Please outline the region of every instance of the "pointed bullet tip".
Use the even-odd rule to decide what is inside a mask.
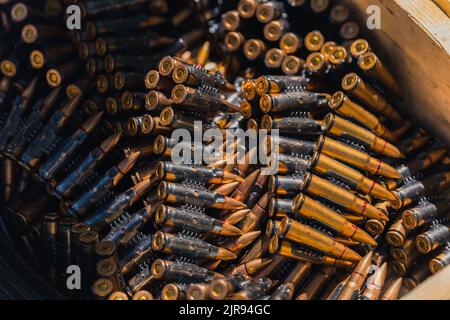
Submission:
[[[237,258],[236,254],[226,249],[222,248],[218,248],[217,257],[220,260],[233,260]]]

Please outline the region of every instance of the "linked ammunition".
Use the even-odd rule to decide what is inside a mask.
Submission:
[[[450,263],[448,217],[448,149],[394,108],[403,96],[401,84],[370,44],[359,36],[361,29],[346,5],[320,0],[279,1],[275,0],[205,1],[179,0],[14,1],[0,0],[0,125],[0,191],[5,225],[23,257],[66,297],[78,299],[142,300],[271,299],[329,299],[390,300],[399,298],[401,285],[409,290]],[[215,128],[226,139],[233,130],[247,129],[258,138],[258,129],[266,129],[269,135],[253,146],[252,139],[238,139],[215,150],[216,137],[198,140],[199,120],[204,134]],[[79,4],[83,20],[82,30],[66,31],[63,5]],[[67,267],[80,265],[82,290],[67,290]],[[264,150],[272,159],[264,165],[253,162]],[[176,138],[177,132],[194,133],[195,142]],[[183,164],[171,161],[182,146]],[[228,159],[221,158],[221,151],[230,151]]]

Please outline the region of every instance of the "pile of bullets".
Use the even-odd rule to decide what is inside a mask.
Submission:
[[[271,299],[393,300],[413,289],[422,281],[450,264],[450,156],[444,144],[413,124],[397,110],[403,95],[400,85],[366,40],[359,39],[360,29],[346,6],[328,1],[222,1],[156,0],[102,0],[70,1],[49,0],[43,1],[0,1],[1,32],[0,61],[0,149],[1,217],[7,222],[12,240],[29,263],[65,297],[76,299],[146,300]],[[247,129],[256,136],[264,131],[269,133],[257,148],[240,139],[218,146],[204,133],[212,128],[226,139],[232,130]],[[82,11],[82,30],[69,31],[65,26],[65,6],[76,3]],[[67,288],[67,267],[77,264],[83,275],[80,290]],[[202,143],[181,141],[173,134],[180,129],[195,136],[200,131]],[[274,156],[265,164],[250,161],[262,150]],[[182,148],[181,162],[174,161]],[[275,174],[266,174],[269,168],[276,168]]]

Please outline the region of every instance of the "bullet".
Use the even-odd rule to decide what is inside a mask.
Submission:
[[[108,300],[113,300],[118,301],[129,300],[129,298],[127,294],[123,292],[119,291],[117,291],[112,293],[111,293],[108,298]]]
[[[285,216],[289,216],[297,218],[298,215],[296,213],[293,208],[293,200],[290,199],[272,198],[269,204],[268,211],[267,213],[268,217],[273,219],[284,218]]]
[[[424,202],[419,205],[409,209],[403,211],[402,216],[402,222],[405,228],[412,230],[417,228],[425,224],[437,219],[446,219],[446,213],[448,213],[450,209],[450,203],[449,199],[444,197],[435,201],[429,202]]]
[[[133,215],[129,216],[122,217],[122,219],[112,226],[110,232],[103,238],[104,240],[113,241],[120,244],[125,244],[129,242],[133,236],[137,233],[137,229],[138,229],[144,225],[151,219],[153,218],[153,215],[156,210],[153,205],[147,205],[147,206],[134,213]]]
[[[428,267],[433,274],[438,272],[440,271],[450,264],[450,249],[446,247],[439,254],[429,261]]]
[[[227,12],[222,15],[222,22],[221,20],[222,25],[226,31],[235,31],[242,27],[242,25],[245,25],[245,21],[241,21],[241,19],[237,10],[233,10]]]
[[[319,76],[317,77],[322,77],[328,73],[330,69],[330,65],[325,55],[319,52],[314,52],[310,54],[309,54],[306,60],[305,66],[305,70],[307,70],[309,74]]]
[[[422,197],[435,194],[438,194],[442,191],[449,185],[450,181],[450,172],[442,172],[434,175],[423,178],[421,181],[413,180],[409,183],[393,191],[392,191],[397,200],[391,202],[391,206],[395,209],[399,209],[413,203]]]
[[[220,275],[214,272],[209,270],[190,263],[183,263],[160,259],[156,259],[153,263],[151,267],[151,273],[154,278],[159,280],[172,281],[184,281],[188,276],[189,281],[196,282],[200,282],[211,281],[216,278],[220,278]]]
[[[107,193],[110,190],[117,185],[122,178],[128,173],[135,164],[139,156],[139,153],[133,153],[118,164],[110,169],[87,191],[71,204],[67,204],[67,209],[70,214],[74,216],[83,216],[91,206],[95,204],[103,198]]]
[[[358,58],[358,65],[368,76],[376,79],[381,82],[384,87],[392,93],[398,98],[402,98],[403,94],[401,89],[398,83],[392,74],[383,64],[377,55],[372,52],[368,52]]]
[[[312,264],[305,262],[298,262],[294,267],[287,275],[286,279],[283,282],[275,291],[271,296],[271,300],[291,300],[294,294],[301,282],[309,275]]]
[[[106,279],[97,279],[91,288],[92,296],[93,294],[94,299],[99,300],[106,300],[109,295],[113,292],[113,286],[110,280]]]
[[[137,243],[133,245],[125,251],[119,262],[120,269],[121,273],[125,275],[129,274],[137,267],[143,262],[147,259],[151,260],[154,259],[154,252],[151,247],[152,239],[150,236],[144,236],[139,239]],[[151,272],[144,269],[143,272],[148,274]],[[144,283],[140,283],[137,288],[138,290],[142,287],[139,286]]]
[[[439,161],[444,155],[446,151],[446,148],[440,148],[430,152],[428,152],[423,155],[419,155],[416,157],[403,164],[399,165],[396,169],[402,176],[401,181],[397,180],[390,180],[386,183],[389,190],[393,190],[402,185],[404,181],[421,173],[428,169]]]
[[[379,121],[377,117],[358,104],[348,98],[342,91],[337,91],[332,97],[329,102],[329,107],[342,117],[351,119],[356,121],[380,137],[390,141],[396,141],[397,139],[394,134],[390,131]],[[399,149],[387,142],[383,148],[377,148],[377,152],[390,157],[399,158],[403,156]],[[374,145],[378,147],[378,144]]]
[[[123,214],[124,211],[132,205],[147,192],[151,185],[151,183],[149,180],[145,180],[140,182],[115,198],[104,207],[99,210],[92,215],[85,219],[85,223],[92,226],[99,226],[113,221]]]
[[[358,40],[354,40],[351,45],[350,51],[353,57],[358,59],[358,58],[371,51],[371,49],[367,40],[363,39],[356,39]]]
[[[59,184],[55,188],[54,192],[58,197],[67,198],[73,191],[75,187],[80,187],[90,174],[112,148],[118,143],[121,136],[120,132],[113,135],[107,139],[99,146],[89,153],[87,157],[83,160],[79,166]]]
[[[357,190],[369,195],[386,200],[394,200],[395,198],[391,192],[378,183],[366,177],[358,171],[333,159],[334,157],[340,160],[340,156],[336,157],[334,152],[324,152],[325,154],[315,153],[311,161],[311,169],[315,172],[324,176],[336,178],[344,183]],[[325,145],[324,140],[333,140],[322,136],[318,142],[318,150],[320,150],[320,144]],[[330,155],[328,157],[324,154]]]
[[[145,108],[150,111],[162,111],[164,108],[169,106],[173,104],[173,101],[166,96],[165,94],[159,91],[152,90],[146,95],[145,100]]]
[[[236,273],[226,277],[218,279],[214,279],[209,285],[209,296],[214,300],[223,300],[231,294],[239,290],[243,289],[245,285],[249,283],[249,280],[241,273]]]
[[[262,40],[258,39],[248,39],[244,44],[243,50],[245,57],[249,60],[254,61],[258,59],[260,59],[264,56],[267,49],[267,48],[265,44]]]
[[[356,22],[352,21],[348,21],[341,25],[339,34],[343,39],[348,41],[353,40],[359,36],[360,32],[360,28],[358,24]]]
[[[173,227],[181,227],[188,230],[201,233],[205,232],[225,236],[234,236],[241,235],[242,231],[231,225],[203,214],[188,210],[183,210],[176,208],[163,205],[160,205],[156,211],[155,216],[155,222],[158,224],[162,224]]]
[[[313,119],[309,118],[297,117],[282,117],[276,116],[272,117],[266,114],[262,117],[261,122],[261,129],[266,129],[268,132],[274,129],[278,129],[281,134],[297,134],[319,135],[323,132],[322,127],[320,121]]]
[[[191,284],[188,288],[186,292],[186,296],[187,300],[209,300],[209,286],[206,284],[198,283],[200,284]]]
[[[262,112],[267,113],[278,113],[290,111],[307,111],[311,112],[317,109],[320,110],[325,107],[328,102],[328,100],[324,95],[320,94],[313,93],[305,91],[298,92],[283,93],[276,95],[272,95],[265,94],[261,96],[260,103],[260,107]]]
[[[140,290],[133,295],[132,300],[137,300],[141,301],[146,300],[154,300],[153,295],[148,291],[144,290]]]
[[[444,244],[450,240],[450,231],[448,226],[441,224],[433,224],[429,230],[424,233],[419,234],[416,238],[416,246],[419,251],[423,254],[429,253],[434,250],[441,245]]]
[[[276,254],[293,260],[305,262],[309,262],[314,264],[335,266],[343,268],[348,268],[353,266],[353,262],[336,259],[332,257],[324,255],[316,251],[313,251],[305,247],[298,246],[298,245],[285,240],[282,240],[276,235],[271,238],[269,249],[271,254]]]
[[[113,262],[116,263],[118,262],[118,257],[117,246],[115,242],[102,239],[102,241],[98,243],[95,250],[96,254],[99,259],[112,259]],[[84,228],[88,225],[83,224]]]
[[[312,276],[301,290],[301,292],[296,298],[296,300],[312,300],[318,297],[319,293],[334,274],[335,272],[335,267],[323,266],[312,275]]]
[[[339,137],[346,138],[350,137],[351,139],[361,143],[366,146],[371,150],[378,153],[382,154],[387,147],[388,143],[384,140],[378,137],[374,134],[367,130],[339,117],[335,115],[330,113],[325,118],[323,122],[323,130],[329,133],[334,136]]]
[[[185,180],[202,181],[206,183],[219,184],[224,183],[235,182],[243,182],[244,179],[236,175],[222,170],[218,168],[208,168],[200,166],[192,166],[188,165],[176,164],[169,162],[163,162],[161,161],[157,163],[157,168],[156,170],[158,178],[166,180],[166,181],[181,182]]]
[[[67,83],[69,79],[78,74],[80,69],[80,65],[79,60],[75,59],[60,65],[56,67],[51,68],[46,71],[46,80],[48,85],[52,88],[56,88],[60,86],[64,83]]]
[[[416,248],[414,239],[408,238],[401,247],[391,247],[390,249],[390,253],[393,259],[397,260],[405,264],[408,264],[408,261],[411,260],[415,261],[417,258],[419,254],[419,252]]]
[[[413,290],[415,288],[426,279],[431,275],[430,271],[429,271],[427,263],[422,263],[412,271],[405,277],[404,276],[403,282],[404,286],[409,290]]]
[[[303,45],[303,41],[300,36],[292,32],[287,32],[289,33],[286,33],[281,37],[279,45],[282,50],[288,55],[292,55],[296,53],[301,49]]]
[[[358,294],[362,287],[369,271],[373,254],[372,250],[359,262],[355,269],[352,273],[349,280],[344,286],[338,296],[336,300],[353,300],[356,294]]]
[[[325,42],[325,40],[323,34],[319,31],[311,31],[305,36],[304,43],[305,46],[308,51],[313,52],[319,51]]]
[[[12,104],[11,110],[0,132],[0,149],[4,149],[6,146],[17,133],[20,127],[21,121],[28,109],[30,105],[38,84],[38,79],[34,78],[29,82],[24,90],[14,100]]]
[[[409,232],[409,230],[405,229],[402,223],[402,219],[400,218],[395,221],[390,227],[386,234],[386,240],[388,244],[395,247],[399,247],[405,244],[405,240]]]
[[[270,238],[271,237],[274,235],[279,234],[281,222],[283,221],[277,220],[269,220],[266,225],[265,234],[265,236]]]
[[[234,293],[231,297],[232,300],[255,300],[262,297],[264,295],[271,289],[273,285],[273,281],[267,278],[260,278],[252,281],[240,291],[236,293]]]
[[[335,45],[332,49],[331,49],[329,54],[328,55],[328,60],[331,66],[334,70],[335,72],[338,71],[345,70],[352,62],[352,58],[345,47]]]
[[[186,294],[188,286],[183,284],[179,284],[171,283],[166,285],[165,285],[161,292],[161,300],[186,300]]]
[[[373,246],[377,246],[377,242],[363,230],[348,221],[343,217],[337,213],[325,206],[303,194],[299,194],[293,201],[292,205],[292,209],[303,217],[309,219],[313,219],[321,222],[337,231],[341,234],[350,238]]]
[[[269,202],[272,196],[269,192],[268,192],[263,195],[253,207],[243,222],[241,228],[241,230],[245,233],[255,230],[255,229],[261,221],[261,220],[266,212]]]
[[[172,73],[176,66],[183,64],[183,62],[181,59],[169,56],[165,56],[160,62],[158,66],[158,70],[161,75],[167,77],[171,77]],[[147,85],[148,89],[156,89],[153,87],[148,87]]]
[[[147,286],[156,284],[155,283],[155,279],[151,274],[150,268],[148,267],[144,267],[144,268],[131,278],[128,282],[129,290],[130,294],[137,292],[141,290]],[[163,288],[158,288],[161,289]]]
[[[306,63],[306,61],[297,57],[292,55],[287,55],[283,60],[281,67],[284,74],[289,75],[296,75],[303,71],[305,67]]]
[[[326,41],[320,50],[321,55],[322,54],[325,59],[325,60],[329,60],[332,52],[337,45],[337,43],[333,41]]]
[[[345,246],[337,242],[332,238],[325,235],[307,226],[286,217],[284,218],[280,227],[280,236],[281,236],[298,244],[307,246],[339,259],[355,262],[358,262],[361,258],[357,253]]]
[[[22,27],[20,32],[21,38],[25,44],[35,44],[39,43],[41,44],[46,41],[61,40],[65,35],[65,30],[59,28],[55,28],[55,27],[51,25],[41,24],[27,24]]]
[[[169,202],[187,202],[194,205],[205,206],[209,206],[213,208],[220,209],[234,210],[239,209],[245,209],[246,205],[232,198],[221,195],[207,190],[195,189],[191,187],[186,187],[178,184],[162,181],[158,186],[157,192],[159,200],[165,200]]]
[[[43,252],[43,261],[42,261],[45,272],[45,276],[52,285],[56,286],[56,274],[57,252],[56,250],[57,246],[58,222],[60,218],[59,213],[48,213],[43,218],[43,222],[41,226],[42,237],[40,240],[40,244],[42,248]]]
[[[171,77],[163,75],[160,70],[159,72],[155,70],[151,70],[146,74],[145,79],[145,85],[148,89],[153,90],[166,92],[170,92],[170,91],[175,85]],[[160,65],[164,62],[162,59]]]
[[[397,300],[398,296],[399,295],[403,279],[401,278],[397,278],[382,294],[380,300]]]
[[[267,51],[265,55],[264,62],[267,68],[271,68],[273,69],[280,68],[284,59],[286,55],[281,49],[276,48],[272,48],[268,50]]]
[[[296,92],[297,91],[301,91],[303,89],[307,89],[310,82],[310,80],[303,76],[292,76],[294,77],[286,76],[261,76],[256,79],[256,92],[261,96],[265,94],[274,95],[282,93],[286,91],[290,88],[297,88]]]
[[[54,177],[56,173],[73,154],[86,140],[91,132],[93,131],[100,121],[104,113],[102,112],[96,114],[90,118],[69,138],[64,143],[59,145],[52,153],[49,158],[45,161],[39,171],[39,175],[40,179],[45,180],[49,180]]]
[[[272,149],[272,145],[275,149],[274,152],[290,155],[296,154],[297,155],[304,155],[311,156],[314,154],[316,143],[304,140],[295,139],[281,136],[267,136],[265,139],[266,143],[262,146],[265,150],[267,152]]]
[[[385,282],[387,271],[387,264],[385,261],[375,272],[373,275],[368,278],[366,286],[361,296],[362,301],[363,300],[378,300]]]
[[[259,3],[257,0],[240,0],[237,7],[239,15],[243,18],[248,19],[249,19],[255,16]]]
[[[349,164],[362,170],[366,170],[375,175],[380,175],[385,177],[397,179],[401,178],[401,174],[397,172],[395,168],[380,160],[372,157],[368,154],[332,139],[322,136],[318,142],[317,151],[318,151],[328,156]],[[392,200],[393,196],[385,189],[384,196]]]
[[[384,213],[366,201],[358,197],[330,182],[317,176],[307,173],[305,177],[305,182],[302,188],[306,193],[322,198],[326,201],[330,201],[339,205],[354,213],[367,217],[385,221],[388,220]]]
[[[185,237],[185,236],[166,233],[158,231],[153,238],[152,245],[153,250],[160,252],[179,254],[195,258],[203,258],[215,260],[233,260],[237,257],[235,254],[223,248],[214,246],[206,242],[199,239]]]
[[[376,112],[382,115],[395,123],[402,123],[403,119],[401,115],[379,94],[369,85],[365,82],[355,73],[350,73],[345,76],[342,81],[342,88],[347,92],[354,96],[360,100],[375,112]]]
[[[59,110],[53,114],[44,128],[43,128],[39,137],[30,144],[21,157],[21,162],[27,167],[36,167],[43,155],[47,153],[53,143],[54,144],[59,133],[65,125],[67,121],[79,103],[81,97],[77,96],[69,101]]]
[[[280,40],[283,34],[287,32],[290,28],[289,22],[287,20],[283,19],[277,19],[279,20],[274,20],[270,22],[265,25],[263,30],[264,38],[269,41],[275,42]]]
[[[236,225],[246,217],[250,211],[249,209],[241,209],[243,210],[238,210],[226,215],[226,216],[223,220],[224,223],[227,223],[232,225]]]
[[[173,81],[177,84],[182,84],[194,88],[199,88],[205,86],[222,90],[228,90],[235,91],[234,87],[225,80],[221,73],[212,74],[207,72],[206,70],[197,66],[190,64],[178,64],[174,69],[172,73],[172,77]]]
[[[113,290],[120,290],[119,276],[118,273],[117,266],[113,259],[109,258],[111,259],[104,259],[97,262],[96,266],[96,270],[99,277],[103,278],[108,279],[112,282],[113,286]]]
[[[269,22],[280,17],[285,10],[284,5],[282,2],[272,1],[273,2],[268,2],[259,4],[256,11],[256,17],[258,21],[264,24]]]
[[[239,112],[239,107],[229,102],[216,94],[210,94],[206,92],[202,92],[196,89],[187,87],[181,84],[177,84],[172,90],[171,97],[175,104],[178,105],[183,104],[183,105],[201,109],[202,111],[211,113],[213,111],[232,111]]]
[[[241,250],[247,247],[251,244],[261,235],[261,231],[251,231],[240,235],[238,238],[234,239],[227,240],[223,245],[223,247],[231,252],[238,254]]]

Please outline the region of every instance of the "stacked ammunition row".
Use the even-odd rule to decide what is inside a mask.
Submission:
[[[289,221],[293,219],[302,223],[304,218],[318,222],[317,230],[333,235],[336,240],[350,246],[360,243],[373,244],[370,234],[376,238],[382,234],[390,217],[400,216],[400,208],[419,204],[420,208],[426,203],[438,213],[437,205],[428,203],[426,197],[432,195],[439,200],[439,213],[431,214],[426,223],[431,223],[433,228],[415,239],[419,252],[429,252],[438,247],[436,260],[426,256],[424,264],[430,263],[430,269],[436,271],[448,264],[447,255],[448,229],[445,225],[449,202],[445,191],[448,187],[448,167],[436,165],[447,151],[439,142],[432,142],[423,132],[411,130],[411,126],[393,107],[403,96],[397,82],[365,40],[325,38],[321,32],[311,31],[305,38],[305,46],[310,52],[304,61],[301,50],[289,51],[289,44],[300,44],[299,38],[282,28],[280,21],[273,21],[273,26],[268,23],[264,29],[264,36],[252,41],[260,43],[259,48],[266,48],[266,42],[271,40],[268,30],[277,34],[276,40],[281,39],[279,48],[258,51],[260,60],[265,55],[265,66],[273,75],[281,65],[282,72],[289,76],[266,76],[245,80],[242,86],[244,100],[240,111],[248,121],[247,128],[277,129],[282,136],[267,140],[267,150],[276,142],[280,165],[278,176],[272,177],[269,186],[274,195],[268,214],[277,220],[269,221],[268,230],[275,233],[272,252],[303,260],[302,252],[291,247],[297,244],[306,245],[302,235],[311,233]],[[264,15],[276,19],[272,14],[283,16],[284,2],[239,1],[238,7],[223,16],[223,27],[230,31],[223,40],[233,55],[239,49],[245,37],[235,30],[244,19],[253,18],[253,25],[264,21]],[[416,279],[415,285],[424,280],[429,274],[422,272],[420,280],[411,268],[399,273],[398,260],[389,265],[390,274],[406,277],[405,286],[411,291],[410,278]],[[339,216],[343,221],[326,220],[325,209]],[[245,42],[244,53],[249,60],[254,60],[248,54],[254,46]],[[353,230],[343,238],[346,222],[361,226],[348,227]],[[328,6],[328,1],[309,1],[311,8],[319,3]],[[417,255],[409,260],[410,266],[417,265]],[[387,271],[379,271],[377,282],[384,282],[380,274]],[[354,243],[350,233],[359,238]],[[251,9],[251,14],[245,15],[245,9]],[[391,225],[393,229],[398,228],[398,222]],[[405,164],[399,159],[408,158]],[[291,228],[297,230],[288,235]],[[387,243],[391,244],[387,231]],[[409,165],[412,170],[402,168]],[[308,248],[315,246],[307,243]],[[341,233],[336,239],[336,232]]]
[[[394,299],[450,263],[449,196],[450,169],[447,148],[420,129],[414,128],[395,108],[403,96],[399,85],[366,40],[358,39],[359,30],[346,7],[327,1],[227,1],[225,5],[214,1],[125,0],[76,1],[83,15],[82,30],[66,31],[61,1],[50,0],[33,2],[0,1],[1,27],[0,78],[0,140],[3,217],[10,226],[12,237],[28,260],[48,281],[68,297],[104,299],[305,299]],[[195,137],[211,129],[226,138],[228,129],[246,128],[256,137],[260,128],[271,133],[258,148],[275,155],[265,166],[251,161],[261,151],[241,139],[221,145],[205,134],[201,141],[179,141],[172,133],[176,128]],[[67,266],[78,265],[82,273],[81,291],[67,288]],[[177,156],[184,161],[182,165],[173,161]],[[274,175],[267,175],[268,169],[277,169]]]

